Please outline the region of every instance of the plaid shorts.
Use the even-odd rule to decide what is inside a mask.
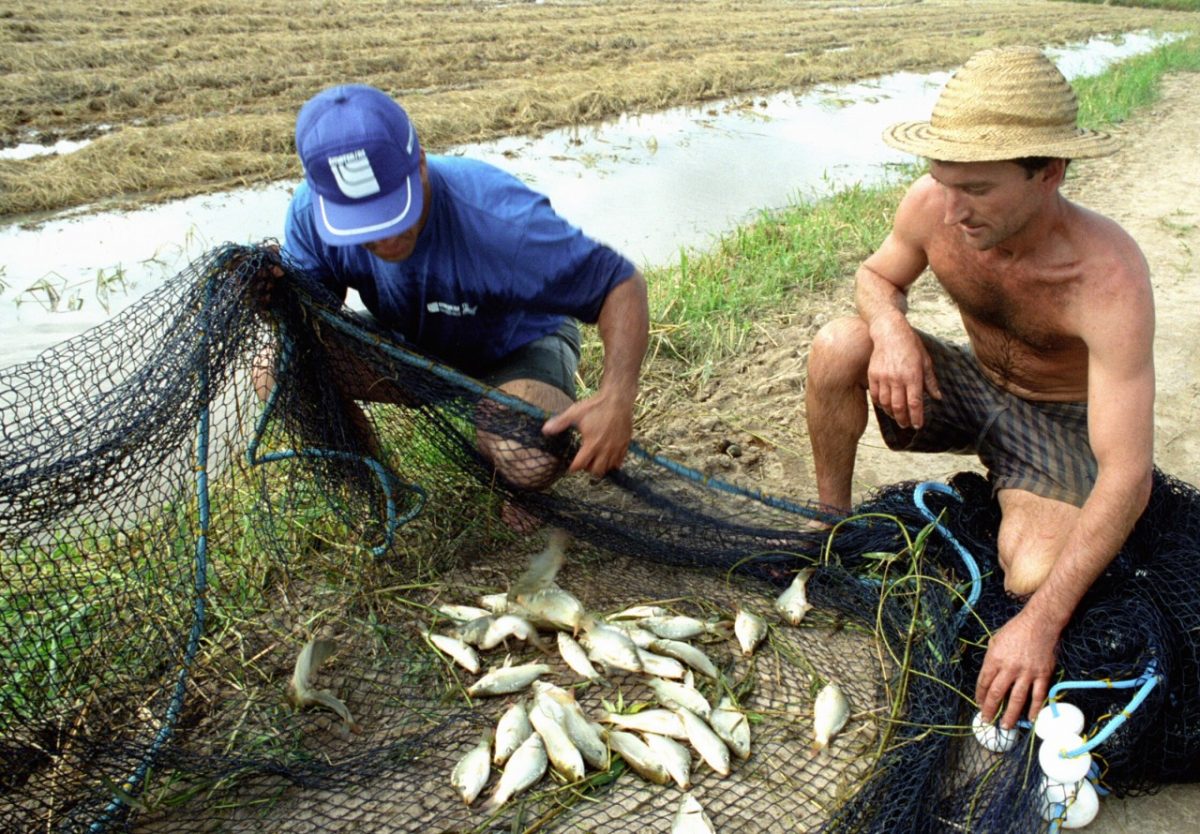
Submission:
[[[882,435],[889,448],[897,451],[975,453],[988,470],[993,492],[1010,487],[1082,507],[1097,478],[1098,466],[1088,440],[1086,402],[1040,402],[1025,400],[999,388],[984,375],[969,346],[953,345],[919,332],[932,361],[944,399],[924,398],[924,425],[920,430],[902,428],[879,407],[875,408]]]

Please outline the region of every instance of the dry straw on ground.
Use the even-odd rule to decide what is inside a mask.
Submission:
[[[1151,26],[1184,28],[1190,18],[1180,13],[1029,0],[854,0],[651,3],[629,0],[528,3],[435,0],[397,4],[330,0],[300,4],[275,0],[194,0],[168,6],[148,0],[129,0],[118,7],[74,0],[50,4],[19,0],[0,10],[0,146],[62,138],[96,137],[83,153],[20,161],[0,160],[0,218],[103,201],[141,202],[300,175],[291,146],[294,114],[305,99],[328,84],[353,81],[373,84],[398,96],[416,117],[427,147],[436,151],[461,142],[593,121],[622,112],[649,110],[733,95],[802,88],[817,82],[868,77],[897,70],[952,67],[982,45],[1060,42]]]

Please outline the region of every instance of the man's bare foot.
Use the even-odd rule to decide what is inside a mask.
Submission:
[[[528,534],[536,531],[542,526],[543,521],[509,500],[505,500],[500,510],[500,517],[503,523],[514,532],[521,534]]]

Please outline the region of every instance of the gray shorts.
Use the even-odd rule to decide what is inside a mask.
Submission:
[[[554,386],[568,395],[573,401],[576,397],[576,374],[580,359],[581,341],[578,323],[573,319],[567,318],[557,331],[532,342],[507,355],[494,366],[481,375],[481,380],[494,388],[516,379],[532,379]]]
[[[879,408],[875,409],[882,435],[889,449],[920,452],[976,453],[989,472],[994,491],[1011,487],[1082,507],[1097,478],[1098,466],[1088,440],[1087,402],[1040,402],[1025,400],[997,387],[984,375],[969,346],[948,344],[924,333],[919,333],[932,360],[943,397],[940,401],[924,395],[924,425],[920,430],[904,429]]]

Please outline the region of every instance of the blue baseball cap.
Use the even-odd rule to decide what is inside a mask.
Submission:
[[[339,246],[365,243],[403,233],[420,219],[423,207],[423,189],[420,176],[420,148],[414,128],[403,108],[384,92],[366,85],[341,85],[319,92],[300,109],[296,126],[296,147],[314,198],[312,204],[318,233],[327,244]]]

